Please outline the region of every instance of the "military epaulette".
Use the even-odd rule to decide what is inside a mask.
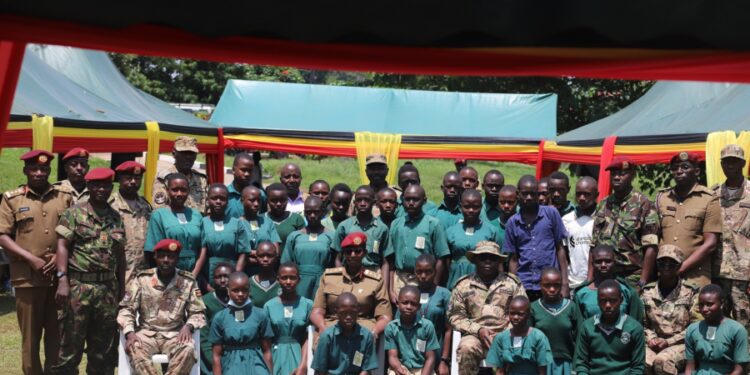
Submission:
[[[149,268],[151,269],[139,270],[136,276],[139,277],[143,275],[151,275],[155,274],[156,270],[155,268]]]
[[[18,196],[23,195],[27,192],[25,186],[21,186],[21,187],[11,190],[5,192],[4,194],[5,198],[9,199]]]
[[[658,285],[658,281],[654,281],[654,282],[649,283],[645,285],[644,285],[643,289],[650,289],[656,287]]]
[[[457,284],[464,280],[468,279],[471,275],[463,275],[465,276],[461,276],[460,278],[456,280],[456,284],[454,285],[459,285]]]
[[[196,280],[192,273],[188,271],[178,269],[177,272],[179,275],[187,278],[194,281]]]
[[[342,274],[344,270],[344,267],[337,267],[333,268],[329,268],[325,270],[324,274],[327,275]]]
[[[517,275],[510,273],[505,273],[506,275],[517,283],[520,284],[522,283],[520,279]]]
[[[364,275],[378,281],[381,280],[382,277],[380,273],[366,269],[364,273]]]
[[[720,190],[721,186],[721,184],[714,184],[710,189],[715,192]]]
[[[683,285],[692,289],[696,291],[700,290],[700,286],[693,283],[695,282],[687,280],[682,280],[682,285]]]
[[[202,176],[206,177],[207,175],[201,172],[194,169],[192,169],[191,172],[196,174]]]

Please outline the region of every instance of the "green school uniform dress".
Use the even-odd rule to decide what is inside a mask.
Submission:
[[[280,239],[280,249],[284,249],[287,237],[293,232],[301,229],[305,227],[305,219],[300,215],[296,213],[287,213],[287,217],[281,221],[277,222],[270,217],[267,211],[264,216],[275,225],[275,228]]]
[[[264,374],[270,373],[267,365],[264,360],[261,345],[262,339],[271,339],[274,334],[271,327],[270,321],[264,310],[256,307],[249,300],[244,306],[239,307],[230,302],[229,306],[217,314],[212,321],[209,337],[209,342],[213,345],[223,345],[223,354],[221,358],[221,365],[223,373],[227,375]]]
[[[280,284],[275,280],[266,284],[256,280],[256,275],[250,277],[250,290],[249,297],[254,305],[257,307],[262,308],[267,302],[280,295],[281,291]]]
[[[531,328],[527,335],[523,337],[518,337],[512,336],[510,328],[495,336],[488,352],[486,363],[495,368],[505,367],[508,374],[519,375],[538,375],[538,367],[549,366],[552,362],[552,357],[549,343],[547,338],[539,329]]]
[[[242,203],[241,196],[241,191],[237,191],[233,183],[227,184],[228,196],[226,215],[237,218],[241,217],[244,213],[244,207]],[[262,213],[266,212],[267,204],[267,195],[264,189],[259,187],[260,193],[260,205],[259,212]]]
[[[378,368],[378,363],[375,348],[374,336],[368,330],[358,324],[354,326],[354,332],[350,335],[345,335],[338,323],[324,330],[320,336],[312,364],[314,370],[334,375],[357,375],[362,371],[370,371]]]
[[[367,253],[362,262],[363,266],[367,268],[380,268],[382,259],[381,255],[387,246],[389,229],[378,217],[373,217],[372,221],[365,225],[361,224],[356,216],[353,216],[341,223],[336,230],[334,249],[337,253],[341,251],[341,243],[348,234],[356,232],[364,233],[367,237],[366,246]]]
[[[255,219],[247,220],[244,216],[240,219],[246,224],[249,229],[249,248],[253,250],[257,249],[258,244],[265,241],[281,244],[281,240],[279,235],[276,230],[276,226],[273,221],[269,219],[266,215],[258,215]],[[248,262],[245,268],[245,273],[252,276],[259,272],[259,267],[256,265],[250,265]]]
[[[450,209],[446,204],[444,200],[440,205],[436,206],[435,209],[426,214],[433,216],[438,219],[442,226],[446,230],[457,223],[463,219],[463,215],[461,211],[460,205],[456,205],[456,208]]]
[[[416,218],[412,218],[407,215],[395,219],[390,228],[388,245],[384,254],[385,257],[394,256],[395,269],[398,271],[413,272],[415,265],[416,258],[423,253],[431,254],[438,259],[450,255],[450,251],[448,245],[444,229],[437,219],[431,216],[423,214]]]
[[[227,305],[216,296],[215,292],[210,292],[212,293],[205,294],[202,298],[206,308],[205,313],[206,321],[210,323],[204,326],[200,331],[201,361],[200,365],[202,374],[212,375],[212,371],[213,355],[211,342],[209,342],[210,324],[214,316],[227,307]]]
[[[152,252],[155,245],[160,241],[164,239],[173,239],[179,241],[182,246],[179,256],[179,260],[177,264],[177,268],[190,272],[194,269],[198,253],[200,253],[202,232],[201,231],[201,224],[203,217],[199,211],[193,208],[185,207],[184,216],[173,212],[169,207],[163,207],[154,211],[149,221],[144,248],[145,252]]]
[[[531,304],[530,325],[541,331],[548,339],[550,344],[553,362],[547,366],[547,375],[566,375],[570,374],[575,347],[576,329],[582,321],[579,311],[571,301],[567,299],[562,299],[558,305],[547,305],[540,299]]]
[[[284,304],[278,296],[265,303],[264,310],[269,318],[274,335],[272,348],[273,370],[273,375],[289,375],[299,366],[302,356],[301,347],[307,338],[307,328],[313,304],[311,300],[300,296],[294,304]]]
[[[694,322],[687,328],[685,336],[685,359],[696,361],[696,369],[694,374],[701,375],[710,375],[729,374],[733,369],[735,364],[747,364],[750,360],[748,353],[748,335],[746,329],[739,322],[725,317],[713,334],[713,340],[709,335],[709,325],[704,321]]]
[[[467,225],[462,221],[454,225],[447,229],[446,235],[451,255],[451,261],[447,285],[448,290],[452,290],[459,279],[464,276],[475,272],[475,266],[466,258],[466,253],[474,249],[479,241],[491,241],[499,244],[500,238],[496,228],[485,221],[481,221],[472,227]]]
[[[250,249],[249,232],[249,227],[242,221],[234,217],[225,216],[223,220],[216,222],[207,216],[202,219],[201,226],[202,237],[201,238],[201,246],[207,248],[208,266],[203,268],[203,276],[207,279],[211,279],[217,264],[224,262],[231,264],[234,267],[240,254],[245,253],[249,253]]]
[[[440,349],[435,330],[432,322],[417,315],[414,323],[408,326],[402,323],[401,319],[396,319],[388,323],[384,331],[384,350],[397,350],[399,360],[403,366],[411,370],[423,368],[426,360],[425,352],[434,351]]]
[[[333,261],[334,232],[330,232],[326,231],[316,235],[311,235],[299,230],[289,235],[281,258],[281,263],[289,262],[293,262],[298,265],[300,276],[300,281],[297,287],[297,293],[309,299],[313,299],[317,290],[320,279],[326,268],[332,265]]]
[[[573,299],[580,312],[582,319],[586,319],[597,315],[601,312],[598,305],[598,293],[596,289],[590,289],[588,286],[594,282],[584,282],[573,291]],[[623,298],[620,308],[621,314],[627,314],[637,321],[642,322],[645,314],[643,304],[637,292],[622,279],[617,278]]]
[[[573,371],[578,375],[644,375],[645,363],[645,347],[644,330],[640,323],[625,314],[621,314],[614,327],[605,327],[600,324],[600,316],[598,315],[585,320],[580,326],[577,335],[573,366]]]

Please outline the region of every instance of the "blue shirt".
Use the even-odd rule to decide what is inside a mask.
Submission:
[[[241,191],[237,191],[233,183],[227,184],[228,195],[228,199],[227,206],[225,211],[225,215],[230,217],[239,218],[244,215],[244,209],[241,198]],[[266,200],[267,202],[266,194],[264,190],[259,188],[260,192],[260,203],[259,214],[266,212]]]
[[[549,206],[539,206],[537,216],[532,223],[525,223],[520,212],[513,215],[506,224],[503,250],[509,254],[516,253],[518,258],[518,269],[517,274],[527,290],[540,290],[539,282],[541,270],[546,267],[551,266],[559,269],[559,261],[557,257],[557,245],[566,235],[563,222],[556,208]]]

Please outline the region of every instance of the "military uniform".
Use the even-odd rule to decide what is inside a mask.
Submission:
[[[195,331],[205,325],[205,306],[199,295],[197,282],[190,272],[177,270],[171,281],[166,285],[159,279],[156,268],[140,272],[136,278],[129,283],[124,297],[120,304],[120,310],[116,320],[124,336],[134,331],[142,345],[136,345],[133,350],[127,349],[131,366],[137,374],[158,374],[151,361],[152,355],[158,353],[167,354],[170,360],[167,374],[188,374],[195,362],[194,347],[198,343],[178,344],[177,339],[179,331],[186,324],[190,324]]]
[[[72,199],[72,203],[73,205],[87,202],[89,198],[89,192],[86,187],[81,191],[76,190],[73,186],[68,179],[67,179],[54,183],[54,185],[66,191],[71,195]]]
[[[477,374],[480,364],[487,354],[487,349],[483,347],[479,338],[479,332],[481,328],[488,328],[494,335],[506,329],[509,324],[509,317],[508,312],[511,300],[516,296],[525,296],[525,290],[519,279],[513,274],[500,273],[494,281],[488,286],[474,274],[465,276],[458,281],[452,292],[449,310],[449,321],[451,326],[462,334],[457,351],[457,360],[459,364],[459,374]]]
[[[185,204],[186,207],[194,208],[202,213],[206,213],[206,201],[208,193],[208,181],[206,175],[191,168],[191,174],[187,176],[189,188],[189,194]],[[153,184],[153,199],[154,209],[169,206],[169,197],[167,193],[166,178],[171,173],[179,173],[174,165],[170,165],[167,169],[158,172]]]
[[[345,267],[327,269],[322,277],[314,299],[313,308],[320,308],[325,310],[326,326],[331,326],[337,321],[336,310],[336,300],[342,293],[349,292],[356,296],[359,304],[359,313],[357,322],[369,330],[373,329],[378,318],[384,315],[391,316],[392,312],[387,290],[384,285],[384,278],[377,272],[364,269],[357,275],[348,275]]]
[[[144,248],[146,233],[152,210],[150,205],[143,197],[138,196],[136,200],[128,202],[119,192],[114,192],[109,200],[110,206],[120,214],[125,231],[126,240],[125,244],[126,270],[126,283],[133,279],[137,274],[138,271],[144,269],[146,266],[144,262]]]
[[[25,374],[42,374],[43,370],[39,357],[39,342],[44,331],[44,345],[46,362],[44,367],[47,372],[51,364],[55,362],[59,346],[56,306],[54,298],[55,294],[55,283],[50,279],[43,279],[40,273],[34,271],[27,262],[7,252],[10,262],[10,280],[15,289],[16,311],[22,342],[22,369]],[[68,192],[58,186],[50,186],[43,194],[39,195],[27,187],[23,186],[14,190],[5,192],[0,200],[0,235],[10,236],[20,247],[45,260],[50,260],[56,250],[57,236],[54,230],[63,211],[71,205],[72,197]],[[47,160],[52,160],[50,155]]]
[[[118,286],[116,273],[118,252],[124,252],[125,233],[120,215],[109,206],[100,217],[87,202],[70,208],[63,213],[56,229],[57,234],[68,241],[68,262],[69,302],[60,308],[60,346],[58,362],[52,369],[52,373],[75,373],[81,360],[85,343],[87,355],[87,373],[113,373],[116,361],[117,329],[115,318],[117,312]],[[94,169],[88,175],[93,173],[98,169]]]

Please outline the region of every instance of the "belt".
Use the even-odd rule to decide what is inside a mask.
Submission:
[[[248,349],[258,349],[261,347],[257,344],[249,344],[247,345],[224,345],[223,348],[224,351],[245,350]]]
[[[299,343],[294,337],[288,336],[283,336],[278,338],[276,343],[279,344],[299,344]]]
[[[318,276],[322,274],[325,270],[324,267],[317,265],[309,264],[305,264],[303,265],[298,265],[298,268],[301,275],[312,276]]]
[[[103,272],[83,272],[69,271],[68,274],[70,278],[78,281],[87,282],[103,282],[113,280],[115,279],[115,273],[107,271]]]

